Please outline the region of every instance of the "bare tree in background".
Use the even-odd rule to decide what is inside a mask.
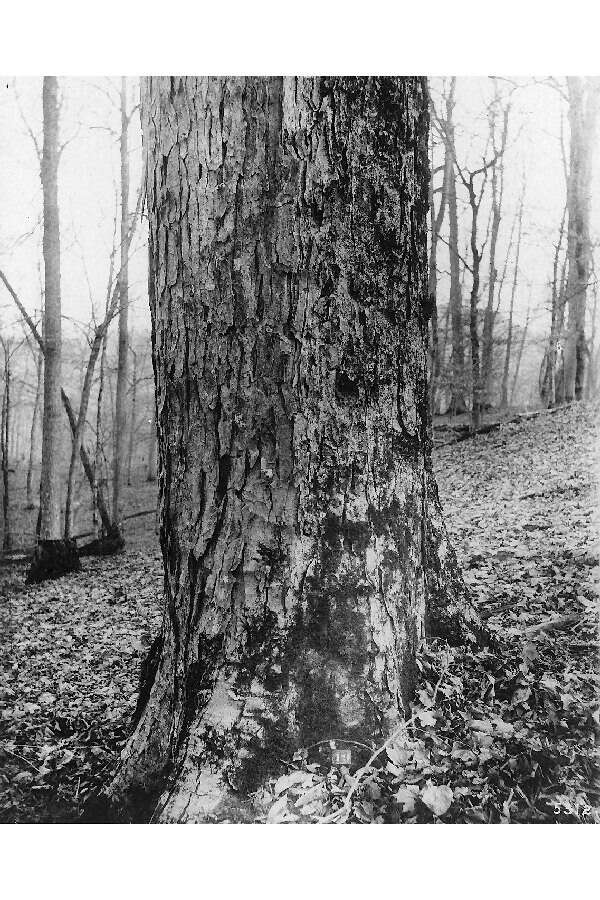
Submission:
[[[466,173],[457,165],[458,172],[467,191],[471,215],[470,232],[471,284],[469,314],[469,333],[470,337],[472,393],[471,406],[471,427],[475,430],[479,427],[481,420],[481,404],[482,388],[480,358],[479,315],[480,268],[486,241],[480,246],[478,240],[478,226],[479,214],[486,186],[489,168],[494,165],[498,158],[496,155],[492,160],[485,162],[480,168]],[[479,188],[476,188],[476,178],[482,176]],[[499,152],[503,152],[503,147]]]
[[[11,550],[12,541],[10,509],[9,458],[9,451],[11,400],[11,356],[13,351],[11,339],[0,336],[0,343],[2,347],[4,356],[4,364],[3,368],[4,384],[2,399],[0,427],[0,448],[2,479],[2,487],[3,551]]]
[[[585,393],[586,399],[592,399],[596,396],[597,388],[598,366],[598,351],[596,338],[597,326],[598,302],[598,287],[597,278],[594,271],[592,282],[592,288],[593,302],[591,320],[591,333],[589,345],[589,363],[586,369],[586,382]]]
[[[75,421],[69,470],[65,511],[65,539],[70,536],[72,525],[72,501],[75,467],[83,445],[83,438],[96,363],[99,355],[105,355],[106,339],[110,323],[117,313],[122,295],[119,273],[115,285],[114,280],[114,264],[115,248],[113,242],[113,251],[110,258],[109,273],[105,305],[105,315],[103,321],[95,327],[81,392],[79,411]],[[86,546],[85,552],[111,553],[122,549],[124,542],[121,531],[117,526],[114,519],[110,522],[98,484],[95,466],[91,478],[87,472],[96,506],[101,514],[102,522],[102,531],[100,539]],[[142,195],[140,190],[134,217],[131,226],[126,233],[121,232],[121,260],[128,262],[130,249],[136,226]],[[102,389],[103,369],[99,394],[99,408],[98,415],[101,416]]]
[[[454,150],[454,166],[467,192],[471,220],[469,234],[470,266],[471,284],[469,310],[469,325],[471,368],[471,426],[475,431],[481,423],[482,389],[479,325],[480,274],[482,258],[487,238],[479,245],[479,215],[488,179],[490,169],[494,172],[499,160],[504,154],[506,142],[507,128],[503,127],[501,145],[493,147],[494,151],[493,156],[488,160],[484,159],[481,166],[473,170],[469,170],[460,166]],[[499,225],[499,211],[496,224],[492,214],[492,225]],[[448,122],[445,128],[448,134]]]
[[[526,315],[525,323],[521,333],[515,368],[510,395],[510,405],[513,406],[514,402],[523,353],[527,337],[531,311],[531,298],[529,298]]]
[[[118,308],[120,294],[118,277],[116,285],[112,285],[112,260],[111,256],[111,272],[107,294],[105,319],[96,329],[85,376],[78,416],[74,411],[69,397],[59,383],[59,395],[67,416],[72,436],[72,448],[65,515],[64,539],[40,542],[28,576],[30,580],[40,580],[45,577],[53,577],[79,565],[77,551],[70,537],[72,521],[72,493],[75,468],[73,463],[79,453],[102,523],[101,539],[93,551],[89,545],[88,552],[112,552],[121,548],[124,541],[109,514],[102,493],[98,488],[95,467],[90,461],[82,439],[94,368],[99,350],[105,350],[108,327]],[[42,183],[44,190],[44,263],[49,265],[50,280],[45,279],[46,299],[49,285],[54,292],[53,315],[52,322],[56,317],[56,309],[60,310],[60,243],[57,231],[58,223],[57,180],[58,161],[64,145],[58,147],[58,106],[56,101],[54,122],[51,103],[48,112],[44,102],[44,151],[40,152],[36,138],[29,128],[41,165]],[[44,356],[44,374],[49,367],[56,378],[56,341],[45,340],[4,273],[0,269],[0,277]],[[134,216],[121,247],[121,256],[127,262],[141,206],[142,194],[140,189]],[[60,518],[60,494],[56,485],[56,498]],[[46,308],[44,319],[44,332],[48,321],[48,312]],[[58,271],[58,284],[51,282]],[[58,307],[56,303],[56,289],[58,285]],[[60,336],[60,314],[57,330]],[[50,364],[46,361],[49,353]]]
[[[452,349],[451,357],[452,361],[451,410],[455,414],[466,413],[465,392],[465,364],[461,283],[460,278],[460,263],[456,182],[457,174],[453,112],[455,104],[456,77],[452,77],[449,92],[446,99],[446,116],[442,126],[446,143],[446,152],[452,157],[452,168],[448,183],[449,249],[450,265],[450,294]]]
[[[43,197],[44,316],[44,401],[42,427],[42,452],[40,498],[39,539],[28,575],[28,581],[36,581],[48,577],[54,577],[79,568],[79,560],[74,543],[62,539],[60,491],[60,466],[59,453],[61,433],[61,359],[62,349],[60,263],[60,229],[58,200],[59,130],[59,110],[57,77],[47,75],[43,80],[43,147],[41,165]]]
[[[499,153],[500,147],[505,148],[507,143],[510,106],[508,102],[503,108],[497,79],[493,78],[494,96],[488,111],[490,138],[495,158],[491,168],[491,182],[492,216],[491,220],[487,300],[483,321],[481,367],[481,401],[484,409],[491,403],[491,381],[493,364],[495,311],[494,305],[498,275],[496,264],[497,243],[500,229],[504,191],[504,153]],[[501,116],[502,120],[500,139],[498,140],[498,120]]]
[[[122,489],[126,464],[126,445],[128,430],[128,411],[127,407],[129,334],[128,326],[129,284],[128,262],[129,206],[129,182],[128,131],[130,119],[127,103],[127,80],[123,76],[121,80],[120,103],[121,126],[120,137],[121,228],[121,264],[118,278],[119,286],[118,357],[116,394],[113,464],[113,486],[112,509],[113,525],[116,530],[121,531],[122,513]]]
[[[517,217],[518,225],[513,277],[509,310],[507,335],[502,378],[500,408],[505,411],[508,407],[509,395],[508,391],[510,367],[513,337],[513,329],[514,307],[518,283],[519,261],[521,245],[524,198],[524,185],[520,197]]]
[[[130,486],[132,482],[132,465],[136,428],[136,411],[137,389],[137,353],[133,346],[133,331],[132,334],[132,344],[129,349],[133,360],[130,390],[131,394],[130,417],[129,440],[127,456],[127,484]]]
[[[566,224],[567,208],[565,204],[560,225],[557,243],[554,247],[553,270],[550,305],[551,323],[548,344],[543,357],[540,373],[540,396],[546,405],[551,407],[555,405],[558,399],[557,380],[560,387],[564,386],[563,371],[557,372],[559,342],[563,330],[566,301],[566,275],[567,253],[564,255],[562,267],[560,261]]]
[[[431,309],[430,330],[430,404],[432,417],[436,411],[436,397],[441,371],[441,357],[439,344],[438,323],[437,292],[437,250],[447,204],[447,197],[449,180],[453,176],[453,157],[448,149],[448,145],[444,141],[444,158],[442,183],[439,189],[440,197],[437,211],[435,207],[435,193],[432,176],[430,183],[430,220],[431,226],[429,264],[429,300]],[[432,109],[434,118],[438,118],[431,98]]]
[[[33,476],[35,457],[35,452],[38,439],[38,426],[42,395],[43,361],[43,354],[40,348],[27,337],[27,343],[35,362],[36,376],[34,399],[30,432],[29,452],[26,482],[26,509],[33,509],[35,505],[34,499],[33,482]]]
[[[564,379],[564,396],[566,401],[582,399],[585,377],[585,370],[588,354],[585,335],[586,304],[591,262],[590,224],[592,165],[595,139],[598,99],[598,86],[595,80],[578,77],[567,77],[569,105],[570,142],[569,173],[567,196],[568,218],[567,244],[568,264],[567,289],[568,319],[565,346]]]

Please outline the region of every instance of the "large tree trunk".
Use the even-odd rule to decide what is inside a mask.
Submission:
[[[128,132],[129,119],[127,109],[126,80],[124,76],[121,80],[121,123],[120,146],[121,198],[121,261],[119,279],[118,362],[116,392],[113,467],[113,494],[112,511],[114,527],[120,531],[122,515],[121,502],[121,490],[123,485],[126,457],[128,416],[127,409],[128,367],[129,338],[128,333],[128,283],[129,187]]]
[[[148,457],[146,481],[151,482],[156,481],[156,445],[157,441],[156,432],[156,412],[153,404],[153,411],[149,434],[147,451]]]
[[[183,822],[254,816],[248,795],[298,749],[332,737],[369,743],[384,737],[407,709],[414,691],[416,650],[426,634],[472,640],[478,625],[447,540],[430,463],[427,430],[427,299],[428,99],[424,78],[148,78],[142,94],[150,242],[150,295],[158,414],[161,539],[165,570],[166,609],[162,633],[147,660],[138,709],[139,720],[109,794],[115,801],[127,795],[155,806],[154,820]]]
[[[61,374],[62,335],[61,328],[60,257],[60,242],[58,198],[59,128],[58,87],[56,77],[48,76],[43,78],[43,148],[41,168],[43,195],[43,243],[45,299],[44,308],[44,401],[42,429],[42,445],[39,540],[28,575],[28,581],[37,581],[49,577],[55,577],[80,567],[74,542],[62,540],[60,496]]]
[[[590,225],[592,167],[597,105],[597,86],[580,77],[568,77],[567,82],[569,95],[570,159],[567,198],[568,212],[568,232],[567,243],[568,265],[567,293],[568,303],[568,322],[564,370],[564,394],[567,401],[582,398],[588,352],[585,335],[586,302],[591,260]]]

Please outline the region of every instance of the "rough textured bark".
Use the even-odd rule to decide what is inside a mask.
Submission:
[[[121,122],[120,145],[121,201],[121,262],[119,276],[118,364],[117,371],[113,464],[113,492],[112,513],[114,526],[120,530],[122,514],[121,505],[121,490],[124,478],[126,456],[128,417],[127,405],[129,336],[128,331],[128,281],[129,189],[128,130],[129,119],[127,109],[127,82],[125,76],[121,80]]]
[[[158,415],[161,540],[165,570],[166,609],[163,630],[146,661],[135,728],[109,796],[158,798],[154,820],[179,821],[253,817],[249,795],[298,748],[332,737],[371,742],[386,734],[412,700],[417,646],[428,632],[454,640],[472,639],[478,624],[448,544],[430,464],[427,428],[427,292],[428,108],[426,80],[417,78],[153,78],[145,81],[142,100],[150,242],[150,297]]]
[[[74,544],[62,541],[60,495],[60,466],[61,364],[62,342],[60,276],[60,235],[58,199],[59,127],[58,86],[56,77],[46,76],[43,80],[43,147],[41,167],[43,202],[44,312],[44,402],[42,428],[42,448],[40,498],[39,540],[27,577],[28,581],[39,581],[46,577],[55,577],[80,567]]]
[[[598,87],[591,80],[578,77],[568,77],[567,82],[569,96],[570,158],[567,198],[568,212],[568,228],[567,243],[568,265],[567,291],[568,307],[568,322],[565,351],[564,376],[564,392],[566,401],[582,398],[588,352],[585,335],[586,302],[591,260],[590,225],[592,167],[596,123]]]
[[[156,456],[157,442],[156,413],[154,407],[148,441],[148,448],[147,481],[152,482],[156,480]]]

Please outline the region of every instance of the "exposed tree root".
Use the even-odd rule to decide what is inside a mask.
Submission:
[[[70,572],[81,570],[81,566],[75,542],[71,540],[45,540],[40,541],[34,552],[31,564],[26,580],[26,584],[38,583],[46,580],[60,577]]]
[[[79,557],[90,556],[103,556],[115,554],[123,550],[125,546],[125,540],[120,530],[114,525],[108,534],[100,538],[91,541],[79,548]]]

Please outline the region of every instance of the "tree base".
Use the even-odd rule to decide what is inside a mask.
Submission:
[[[35,550],[29,571],[26,580],[27,584],[39,583],[50,579],[54,579],[81,569],[81,565],[75,541],[71,540],[47,540],[39,542]]]
[[[122,551],[125,546],[125,541],[123,535],[116,526],[111,531],[102,537],[89,542],[79,549],[79,556],[106,556],[115,554]]]
[[[113,802],[102,793],[95,794],[89,797],[85,803],[81,815],[76,819],[76,824],[149,824],[157,802],[158,797],[154,794],[148,794],[142,791],[137,791],[128,796],[126,805]]]

